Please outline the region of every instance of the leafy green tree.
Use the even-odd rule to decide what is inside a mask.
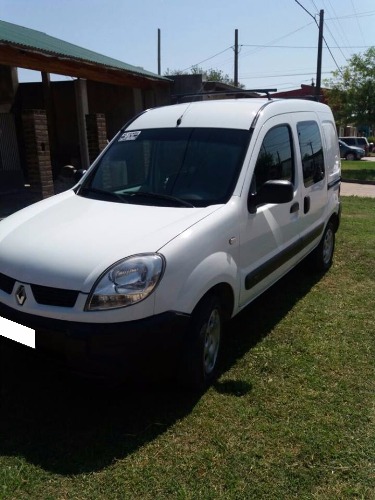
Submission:
[[[348,60],[348,65],[332,73],[333,77],[325,82],[329,90],[326,91],[328,102],[334,111],[336,119],[340,125],[344,125],[352,124],[357,126],[362,125],[375,125],[375,47],[371,47],[363,54],[355,54]]]

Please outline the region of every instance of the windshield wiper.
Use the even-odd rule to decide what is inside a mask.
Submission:
[[[77,194],[81,194],[83,195],[86,193],[92,193],[107,197],[107,198],[114,199],[117,201],[121,201],[123,203],[127,203],[123,196],[117,193],[100,189],[89,187],[81,186],[81,188],[78,192]]]
[[[193,204],[187,201],[180,198],[169,195],[157,193],[137,191],[137,192],[122,193],[121,196],[125,196],[126,195],[130,197],[141,197],[157,199],[169,201],[173,202],[185,207],[194,208]]]

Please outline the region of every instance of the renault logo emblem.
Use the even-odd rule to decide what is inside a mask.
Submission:
[[[16,299],[19,305],[22,306],[25,302],[27,298],[25,287],[22,285],[20,285],[17,289],[17,290],[15,294]]]

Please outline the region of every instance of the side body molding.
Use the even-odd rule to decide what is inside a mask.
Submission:
[[[312,242],[320,236],[321,236],[324,228],[324,223],[321,223],[319,226],[296,242],[285,249],[277,255],[247,275],[245,279],[245,289],[248,290],[256,285],[270,274],[276,270],[290,259],[296,255]]]

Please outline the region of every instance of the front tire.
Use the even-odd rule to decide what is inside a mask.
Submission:
[[[222,337],[223,317],[222,308],[219,300],[216,295],[208,295],[199,302],[192,314],[190,330],[187,335],[184,352],[183,375],[184,385],[191,389],[201,391],[207,388],[215,379],[217,375],[217,367]]]
[[[335,245],[335,228],[333,222],[328,222],[324,232],[321,240],[317,248],[313,251],[312,255],[314,266],[316,270],[325,272],[330,268],[332,264]]]

